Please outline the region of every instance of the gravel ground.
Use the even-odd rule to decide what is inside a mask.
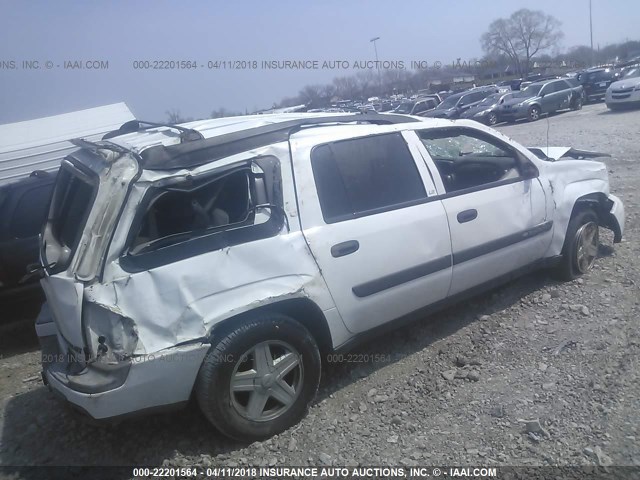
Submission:
[[[182,411],[130,420],[111,426],[96,426],[58,401],[40,382],[39,354],[31,339],[23,339],[0,356],[0,465],[305,465],[568,465],[640,465],[640,394],[639,277],[640,249],[638,215],[640,175],[638,171],[640,111],[610,113],[600,104],[535,122],[497,127],[526,146],[549,145],[568,145],[612,153],[608,163],[612,191],[622,198],[627,210],[627,228],[624,241],[612,248],[612,235],[602,235],[601,256],[591,274],[572,282],[558,283],[541,271],[399,330],[383,339],[366,344],[353,353],[381,354],[383,361],[330,363],[325,366],[318,399],[302,423],[269,441],[244,445],[227,440],[209,426],[194,404]]]

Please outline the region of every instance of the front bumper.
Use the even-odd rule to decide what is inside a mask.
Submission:
[[[152,354],[136,356],[125,362],[105,368],[88,365],[80,370],[64,356],[59,354],[59,341],[53,320],[47,321],[48,310],[44,308],[35,324],[42,350],[43,381],[54,393],[95,419],[103,419],[117,417],[155,408],[186,402],[190,397],[197,374],[210,345],[201,343],[174,347]]]
[[[526,118],[528,114],[528,108],[516,107],[515,108],[503,109],[498,110],[498,117],[502,120],[510,121],[509,120],[513,121],[521,119]]]
[[[605,101],[607,106],[612,105],[635,105],[640,104],[640,90],[636,90],[631,88],[614,91],[612,90],[607,90],[605,97]]]

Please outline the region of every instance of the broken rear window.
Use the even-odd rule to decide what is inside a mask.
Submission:
[[[66,267],[73,256],[79,242],[97,191],[97,179],[73,167],[64,165],[59,171],[54,191],[48,220],[53,242],[57,243],[56,250],[58,250],[57,259],[47,259],[55,264],[54,272],[62,271]]]
[[[239,226],[250,220],[253,215],[251,189],[251,171],[249,168],[199,182],[187,181],[163,188],[152,201],[143,220],[130,252],[134,254],[168,245],[232,226]]]

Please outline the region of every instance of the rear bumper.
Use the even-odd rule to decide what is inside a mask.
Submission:
[[[137,356],[125,362],[108,366],[88,366],[79,371],[73,371],[73,364],[69,365],[68,359],[61,355],[54,321],[46,322],[48,309],[44,308],[36,323],[36,328],[42,349],[43,382],[57,395],[95,419],[104,419],[122,416],[157,408],[186,402],[190,397],[197,374],[209,347],[208,343],[179,346],[161,351],[154,354]]]
[[[585,93],[585,99],[588,101],[597,101],[602,100],[605,98],[605,94],[606,90],[601,92],[595,92]]]

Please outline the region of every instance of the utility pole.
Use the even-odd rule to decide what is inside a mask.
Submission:
[[[591,57],[591,66],[593,66],[594,62],[594,56],[593,39],[592,18],[592,0],[589,0],[589,13],[590,33],[590,37]]]
[[[375,37],[370,40],[370,43],[373,43],[374,47],[375,56],[376,62],[376,68],[378,72],[378,76],[379,86],[380,88],[382,84],[381,77],[381,73],[379,68],[378,55],[377,50],[376,41],[380,39],[380,37]]]

